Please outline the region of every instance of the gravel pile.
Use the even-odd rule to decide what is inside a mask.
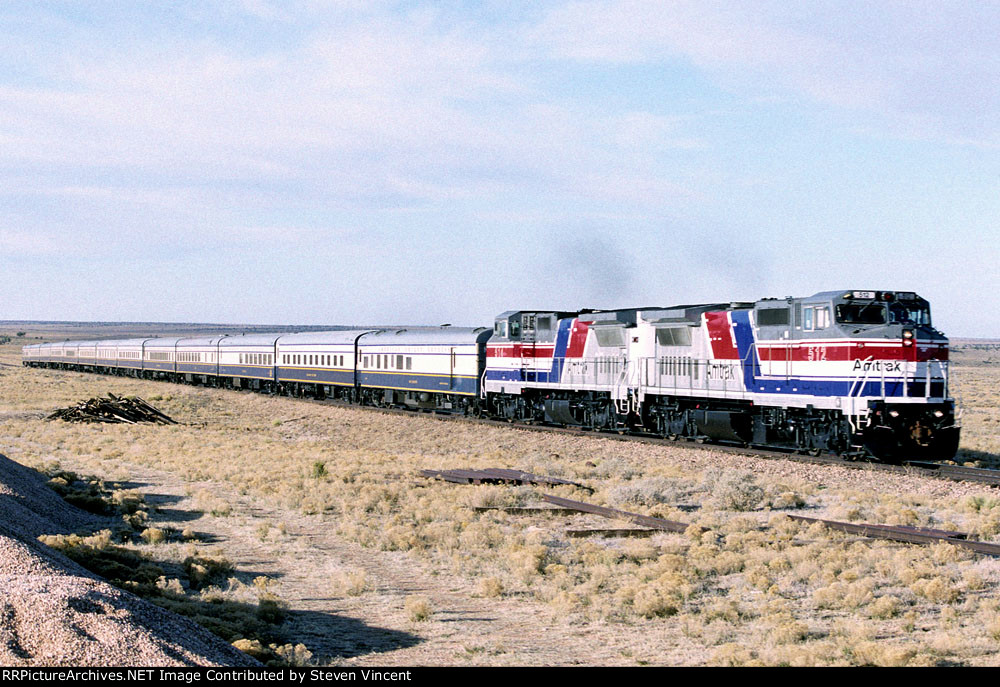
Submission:
[[[112,586],[55,551],[37,542],[37,535],[98,529],[106,521],[70,506],[45,485],[45,477],[0,455],[0,666],[96,666],[257,665],[254,660],[188,620],[168,612]]]
[[[6,534],[33,540],[43,534],[65,534],[82,531],[93,531],[112,526],[112,519],[96,516],[69,505],[64,499],[46,484],[46,478],[36,471],[0,455],[0,527],[6,526],[14,532]]]

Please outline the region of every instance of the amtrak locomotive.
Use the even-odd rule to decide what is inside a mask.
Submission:
[[[650,433],[670,438],[728,442],[896,461],[907,459],[951,459],[958,449],[959,433],[954,402],[948,391],[948,340],[932,326],[929,303],[912,292],[851,290],[822,292],[809,297],[617,310],[545,311],[525,310],[502,312],[491,328],[424,327],[201,338],[49,343],[24,347],[24,364],[337,399],[372,405],[441,410],[523,422],[579,426],[597,430]]]

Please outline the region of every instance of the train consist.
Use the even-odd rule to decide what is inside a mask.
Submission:
[[[62,342],[25,346],[24,364],[322,398],[336,398],[364,404],[474,414],[517,422],[580,426],[600,431],[637,432],[702,441],[718,441],[886,460],[953,458],[960,434],[948,388],[948,340],[931,325],[929,302],[910,292],[850,290],[822,292],[809,297],[637,309],[562,311],[509,311],[497,316],[492,329],[452,327],[350,330],[289,334]]]

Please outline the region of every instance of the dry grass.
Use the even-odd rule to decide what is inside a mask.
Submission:
[[[933,548],[866,542],[793,522],[781,513],[802,508],[819,517],[967,530],[985,539],[1000,539],[1000,496],[968,486],[924,482],[903,475],[872,480],[864,474],[767,464],[751,459],[438,421],[424,417],[400,417],[281,398],[53,371],[4,369],[0,402],[1,450],[28,465],[70,459],[100,466],[102,474],[128,476],[131,464],[169,471],[190,482],[225,482],[241,493],[314,516],[347,541],[359,543],[375,556],[402,551],[435,570],[465,581],[471,595],[492,600],[499,613],[528,599],[545,605],[554,621],[627,636],[670,636],[688,648],[688,662],[727,665],[929,665],[947,663],[993,664],[1000,648],[1000,564],[946,545]],[[594,494],[565,485],[546,492],[696,524],[708,530],[630,540],[567,538],[562,531],[570,523],[609,524],[584,517],[524,516],[472,508],[533,504],[542,489],[454,485],[417,478],[418,469],[507,466],[592,484]],[[952,379],[966,404],[963,457],[989,464],[1000,452],[997,430],[1000,366],[973,364],[956,368]],[[176,426],[74,425],[41,421],[41,413],[90,395],[96,388],[160,399],[156,405],[183,424]],[[369,594],[372,582],[362,570],[344,568],[329,573],[330,594],[341,598]],[[430,627],[439,616],[430,598],[410,594],[402,605],[406,619]],[[192,492],[206,518],[231,518],[231,505],[210,490]],[[203,556],[192,556],[188,574],[194,587],[204,567],[206,585],[218,584]],[[270,522],[258,526],[258,540],[265,545],[278,534]],[[628,659],[657,662],[636,644]],[[289,644],[289,662],[305,656]],[[735,468],[720,470],[712,460],[725,460]],[[158,536],[146,525],[150,547]],[[476,661],[491,653],[474,651]]]

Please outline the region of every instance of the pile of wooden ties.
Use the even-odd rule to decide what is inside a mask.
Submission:
[[[47,417],[51,420],[60,419],[71,422],[112,423],[123,423],[134,424],[143,422],[161,424],[178,424],[174,420],[138,397],[119,397],[109,393],[106,398],[97,397],[81,402],[74,406],[57,410]]]

